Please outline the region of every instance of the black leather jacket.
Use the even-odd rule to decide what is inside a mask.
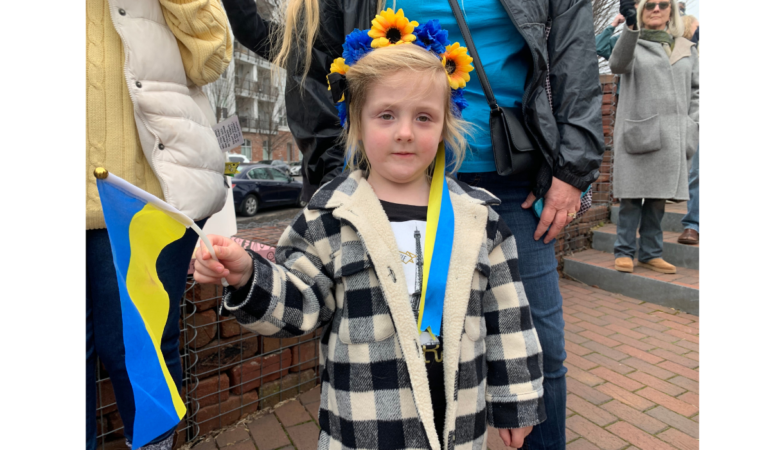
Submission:
[[[540,199],[550,187],[553,176],[584,191],[598,176],[604,148],[601,114],[601,91],[593,28],[592,6],[590,0],[500,0],[512,21],[524,38],[530,50],[531,69],[528,73],[524,92],[522,114],[527,131],[544,156],[546,162],[535,178],[534,193]],[[335,58],[342,56],[342,45],[346,35],[355,28],[367,29],[377,12],[378,0],[327,0],[319,2],[321,22],[318,37],[313,47],[313,59],[305,84],[300,89],[301,73],[291,68],[301,66],[297,57],[305,52],[301,50],[290,55],[286,89],[286,104],[289,127],[303,154],[303,199],[308,200],[318,187],[341,173],[343,161],[343,147],[338,139],[342,130],[326,79],[330,66]],[[254,0],[223,0],[236,40],[263,57],[269,58],[269,34],[274,25],[258,16]],[[547,73],[551,92],[551,106],[547,89]],[[298,41],[298,48],[304,49],[304,43]]]

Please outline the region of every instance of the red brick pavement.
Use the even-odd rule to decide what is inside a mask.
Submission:
[[[566,324],[568,407],[566,436],[568,450],[592,449],[613,450],[646,450],[697,449],[699,432],[699,318],[656,305],[613,294],[575,282],[562,279],[560,285],[564,300],[564,317]],[[309,450],[314,448],[318,435],[319,386],[312,390],[270,412],[223,431],[219,431],[193,447],[198,450],[226,449],[231,450]],[[243,231],[238,236],[267,243],[269,238],[277,240],[284,227],[278,226]],[[490,450],[501,450],[505,448],[496,431],[490,430],[487,443]]]

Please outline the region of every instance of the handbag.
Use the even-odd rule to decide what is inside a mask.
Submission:
[[[490,110],[489,125],[495,165],[497,173],[502,176],[514,175],[524,173],[534,173],[540,166],[542,159],[542,154],[532,144],[515,109],[498,105],[488,81],[481,61],[477,52],[464,17],[456,0],[449,0],[452,10],[469,51],[474,61],[474,66],[485,94]]]

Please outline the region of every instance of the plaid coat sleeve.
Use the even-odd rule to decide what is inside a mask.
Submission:
[[[546,419],[543,397],[542,351],[532,319],[530,309],[519,274],[517,251],[514,236],[502,220],[497,220],[491,231],[492,248],[489,252],[490,272],[488,284],[483,296],[483,311],[487,333],[486,338],[488,374],[486,398],[488,423],[494,428],[509,429],[536,425]]]
[[[253,260],[254,270],[250,283],[238,290],[228,287],[223,298],[223,313],[233,314],[240,324],[252,331],[262,335],[276,337],[294,337],[309,333],[331,320],[335,309],[334,288],[333,280],[321,257],[317,244],[329,246],[328,234],[331,215],[324,215],[316,211],[305,210],[282,235],[276,253],[276,264],[253,252],[249,252]]]

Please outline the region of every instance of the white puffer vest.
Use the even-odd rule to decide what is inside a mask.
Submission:
[[[135,120],[143,151],[147,160],[160,182],[165,200],[191,218],[197,220],[211,216],[223,207],[227,197],[227,186],[224,174],[224,159],[213,130],[214,115],[203,91],[187,79],[176,38],[167,25],[160,5],[157,0],[109,0],[111,19],[122,41],[125,55],[124,70],[130,97],[133,103]]]

